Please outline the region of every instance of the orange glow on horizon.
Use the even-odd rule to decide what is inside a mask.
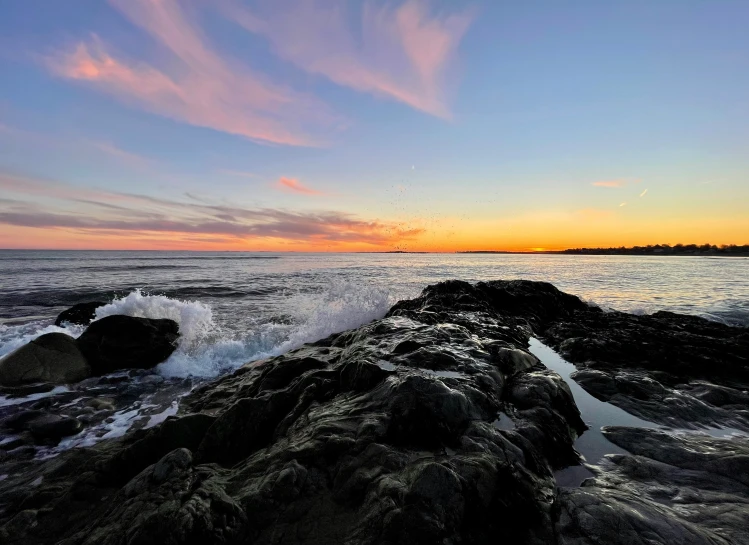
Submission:
[[[458,234],[429,230],[413,230],[411,235],[401,236],[396,232],[378,242],[359,239],[353,232],[350,240],[336,241],[315,237],[299,240],[268,237],[243,238],[217,234],[173,232],[123,231],[91,231],[68,228],[36,228],[3,225],[0,229],[0,248],[11,249],[171,250],[208,251],[378,252],[383,251],[451,252],[462,251],[505,251],[527,253],[561,250],[580,247],[625,247],[661,244],[733,244],[742,245],[748,243],[749,219],[725,220],[705,219],[665,222],[654,222],[638,226],[637,230],[623,230],[620,222],[612,222],[593,231],[589,225],[568,226],[566,230],[548,225],[522,229],[507,225],[492,232],[479,225],[470,225]]]

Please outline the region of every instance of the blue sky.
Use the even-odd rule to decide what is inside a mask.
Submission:
[[[742,1],[613,1],[523,2],[284,0],[275,1],[130,0],[58,2],[5,0],[0,25],[0,190],[0,246],[219,248],[250,249],[500,249],[687,242],[747,243],[749,228],[749,3]],[[123,194],[159,200],[141,209]],[[91,198],[66,199],[64,187],[77,194],[91,193]]]

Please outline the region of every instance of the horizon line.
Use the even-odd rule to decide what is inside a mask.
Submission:
[[[121,249],[86,248],[0,248],[0,251],[29,251],[100,252],[181,252],[204,253],[212,252],[233,253],[348,253],[354,254],[358,253],[379,254],[387,253],[418,254],[456,254],[460,253],[491,254],[549,254],[560,253],[573,250],[632,250],[636,248],[653,248],[657,246],[666,246],[672,249],[678,246],[694,246],[701,247],[705,245],[713,246],[719,249],[723,247],[734,247],[749,246],[749,244],[714,244],[710,243],[700,244],[678,244],[659,244],[624,246],[595,247],[579,246],[573,246],[556,249],[546,248],[538,245],[538,249],[516,250],[383,250],[346,250],[342,251],[326,250],[261,250],[249,249],[245,250],[201,249],[141,249],[137,248]]]

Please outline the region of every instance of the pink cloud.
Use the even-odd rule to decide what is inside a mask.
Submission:
[[[72,50],[47,58],[47,64],[51,71],[59,76],[88,83],[130,104],[172,119],[268,143],[296,145],[315,145],[319,139],[309,135],[305,125],[328,125],[331,120],[326,108],[315,99],[269,81],[240,64],[226,59],[213,50],[207,40],[175,0],[110,0],[112,4],[170,53],[173,61],[168,70],[115,57],[105,43],[95,36],[89,41],[80,43]]]
[[[281,177],[275,185],[278,188],[284,191],[309,195],[324,195],[324,193],[305,186],[297,180],[292,178]]]
[[[45,230],[49,232],[62,230],[99,237],[106,243],[112,236],[131,237],[168,233],[173,239],[168,243],[174,246],[195,236],[212,237],[239,242],[265,240],[313,245],[322,244],[359,244],[375,246],[411,240],[423,234],[425,230],[377,220],[368,221],[344,212],[333,211],[299,212],[270,208],[258,208],[198,203],[156,198],[144,195],[129,194],[76,186],[52,181],[14,176],[0,172],[0,187],[16,198],[0,198],[0,225]],[[293,180],[281,178],[297,190],[312,191]]]
[[[233,1],[221,4],[226,15],[248,30],[266,37],[278,55],[308,72],[323,75],[339,85],[399,101],[414,108],[439,117],[447,118],[451,116],[447,103],[447,76],[453,67],[460,41],[474,18],[473,10],[444,14],[432,13],[426,0],[409,0],[397,7],[388,4],[378,7],[370,0],[363,5],[361,15],[361,35],[352,32],[344,3],[325,0],[278,0],[264,5],[267,9],[259,14],[252,13]]]

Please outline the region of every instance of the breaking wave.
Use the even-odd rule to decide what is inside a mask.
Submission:
[[[384,316],[396,298],[385,289],[377,286],[364,286],[350,282],[335,282],[318,292],[279,295],[278,306],[283,313],[242,310],[239,304],[236,311],[245,313],[235,320],[230,316],[223,316],[220,324],[210,305],[194,300],[183,300],[162,295],[154,295],[138,290],[114,299],[108,304],[96,310],[96,320],[117,314],[154,319],[168,318],[179,323],[180,336],[178,348],[169,359],[157,367],[157,372],[166,377],[193,377],[210,378],[232,370],[247,362],[280,354],[344,330],[355,328]],[[73,325],[58,327],[42,321],[34,321],[21,325],[0,325],[0,357],[45,333],[60,332],[76,337],[86,328]]]
[[[185,310],[188,320],[179,322],[181,332],[190,342],[180,345],[179,349],[165,362],[159,365],[158,370],[162,375],[172,377],[212,377],[234,369],[247,362],[278,355],[308,343],[348,329],[352,329],[384,316],[395,300],[389,292],[381,288],[344,282],[332,284],[321,293],[291,295],[284,301],[286,319],[279,321],[270,316],[258,320],[245,331],[229,331],[214,324],[212,320],[206,320],[199,303],[183,303],[189,305],[199,305],[194,311],[204,320],[195,320],[189,311]]]

